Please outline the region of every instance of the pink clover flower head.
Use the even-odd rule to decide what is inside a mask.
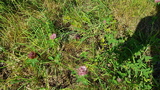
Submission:
[[[81,37],[79,34],[78,34],[77,33],[75,37],[77,40],[82,38]]]
[[[56,38],[56,34],[55,33],[51,35],[50,38],[51,39],[55,39]]]
[[[155,0],[156,3],[160,2],[160,0]]]
[[[103,22],[105,25],[106,21],[106,20],[104,20]]]
[[[83,76],[87,74],[87,70],[86,66],[80,66],[77,70],[79,76]]]
[[[120,82],[123,80],[121,78],[117,78],[117,81]]]
[[[32,51],[32,53],[31,51],[28,55],[28,58],[33,59],[37,57],[37,53]]]

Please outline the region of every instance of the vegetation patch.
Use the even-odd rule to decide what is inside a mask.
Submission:
[[[159,73],[159,32],[154,32],[160,28],[157,27],[159,22],[158,13],[157,6],[153,1],[145,0],[140,1],[138,0],[121,0],[119,1],[113,0],[43,0],[1,0],[0,3],[0,85],[0,89],[5,90],[11,89],[12,90],[18,90],[20,89],[29,90],[86,90],[90,89],[97,90],[115,90],[113,89],[128,90],[132,89],[135,90],[147,90],[160,88]],[[144,21],[146,17],[148,21]],[[141,28],[145,26],[145,29]]]

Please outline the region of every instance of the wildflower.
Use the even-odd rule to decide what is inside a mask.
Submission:
[[[77,70],[79,76],[83,76],[87,74],[87,70],[86,66],[80,66]]]
[[[120,82],[123,80],[121,78],[117,78],[117,81]]]
[[[32,51],[32,53],[31,51],[28,55],[28,58],[33,59],[37,57],[37,53],[36,53]]]
[[[56,34],[52,34],[50,37],[50,39],[55,39],[56,38]]]
[[[77,40],[81,38],[82,37],[78,34],[76,34],[75,39],[77,39]]]
[[[156,4],[158,2],[160,2],[160,0],[155,0]]]
[[[106,20],[104,20],[103,23],[106,24]]]

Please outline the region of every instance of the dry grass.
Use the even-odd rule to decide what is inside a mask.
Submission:
[[[155,11],[155,7],[152,1],[146,0],[139,0],[141,1],[133,0],[114,0],[110,1],[110,2],[109,6],[112,11],[113,14],[115,18],[118,22],[118,29],[121,30],[131,30],[132,34],[136,28],[137,25],[140,20],[145,17],[148,16],[154,15],[156,13]]]

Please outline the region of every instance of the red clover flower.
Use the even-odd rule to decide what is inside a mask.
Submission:
[[[81,39],[81,35],[77,34],[76,34],[75,38],[78,40]]]
[[[55,39],[56,38],[56,34],[55,33],[51,35],[50,38],[51,39]]]
[[[87,70],[86,66],[80,66],[77,70],[77,72],[79,76],[83,76],[87,74]]]
[[[31,51],[28,55],[28,58],[33,59],[37,57],[37,53],[36,53],[32,51],[32,53]]]
[[[160,0],[155,0],[156,3],[160,2]]]
[[[104,20],[103,23],[106,24],[106,20]]]

